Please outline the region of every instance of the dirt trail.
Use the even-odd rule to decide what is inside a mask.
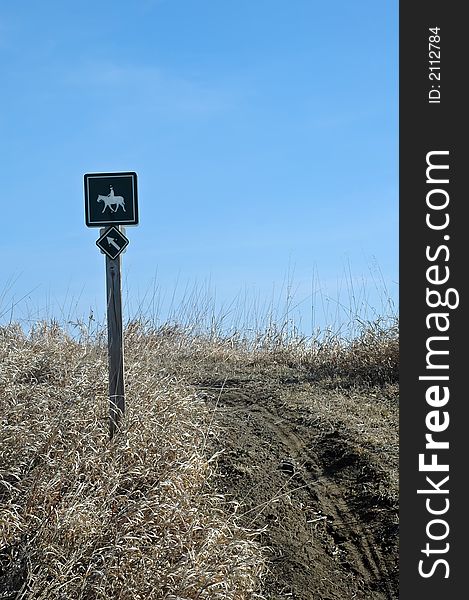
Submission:
[[[269,571],[264,592],[267,600],[343,600],[352,599],[375,600],[394,599],[398,596],[396,507],[389,504],[379,491],[383,483],[375,456],[369,456],[369,449],[361,448],[354,433],[339,423],[324,420],[306,405],[300,410],[285,399],[281,386],[270,382],[213,379],[198,386],[205,397],[222,432],[217,444],[225,449],[219,461],[219,488],[234,500],[241,503],[242,523],[257,528],[265,528],[260,540],[269,548]],[[294,397],[295,391],[290,385],[289,398]]]

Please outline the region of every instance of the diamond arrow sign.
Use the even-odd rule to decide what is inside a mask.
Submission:
[[[129,240],[114,226],[109,227],[104,232],[96,242],[96,245],[108,256],[112,259],[116,259],[119,255],[126,247],[129,243]]]

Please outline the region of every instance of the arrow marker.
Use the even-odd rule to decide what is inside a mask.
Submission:
[[[108,244],[113,246],[118,250],[120,250],[121,249],[119,245],[115,242],[115,239],[108,236],[107,235],[106,239],[108,243]]]
[[[120,230],[113,226],[107,229],[101,230],[102,235],[96,242],[96,244],[104,254],[113,260],[126,248],[129,243],[129,241],[122,232],[118,231]]]

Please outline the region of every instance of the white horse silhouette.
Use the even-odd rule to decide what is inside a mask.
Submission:
[[[124,198],[121,196],[114,196],[98,195],[97,202],[103,202],[104,204],[102,214],[108,207],[112,213],[118,210],[119,206],[122,207],[123,211],[126,212],[125,209]],[[111,207],[115,204],[115,208]]]

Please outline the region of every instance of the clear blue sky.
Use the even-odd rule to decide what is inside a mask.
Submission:
[[[104,316],[104,259],[94,244],[99,232],[84,225],[83,173],[134,170],[139,175],[140,226],[126,229],[131,242],[123,260],[126,315],[158,309],[161,319],[189,289],[215,298],[219,307],[235,300],[262,312],[272,299],[292,295],[305,332],[333,317],[335,303],[364,303],[381,311],[383,291],[398,303],[398,1],[235,0],[35,1],[2,0],[0,8],[0,143],[2,228],[0,238],[0,323],[13,318],[67,317],[87,315],[91,306],[98,317]],[[156,288],[156,301],[148,301]]]

